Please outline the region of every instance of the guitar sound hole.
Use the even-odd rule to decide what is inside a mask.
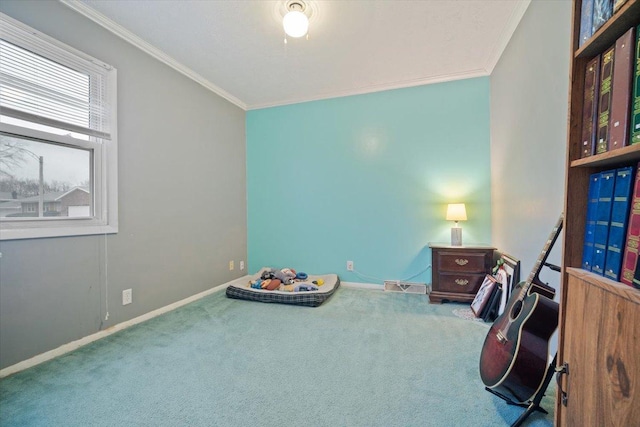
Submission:
[[[522,301],[519,300],[515,302],[511,311],[511,319],[513,319],[517,318],[522,309]]]

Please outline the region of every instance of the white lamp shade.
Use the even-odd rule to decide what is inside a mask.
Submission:
[[[301,37],[307,34],[309,23],[307,16],[303,13],[299,11],[290,11],[283,17],[283,25],[285,32],[288,36],[296,38]]]
[[[457,221],[462,221],[467,220],[465,204],[461,203],[457,204],[448,204],[446,216],[446,220]]]

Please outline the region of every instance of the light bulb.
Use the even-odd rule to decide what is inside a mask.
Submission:
[[[296,38],[304,36],[308,30],[309,22],[307,17],[304,13],[297,11],[290,11],[284,16],[283,21],[283,26],[286,34],[292,37]]]

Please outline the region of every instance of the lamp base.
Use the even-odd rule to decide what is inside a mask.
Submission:
[[[461,246],[462,244],[462,229],[459,227],[452,227],[451,230],[451,245],[454,246]]]

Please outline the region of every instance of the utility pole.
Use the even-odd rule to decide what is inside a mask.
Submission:
[[[44,215],[44,199],[43,176],[43,156],[39,156],[39,217],[43,217]]]

